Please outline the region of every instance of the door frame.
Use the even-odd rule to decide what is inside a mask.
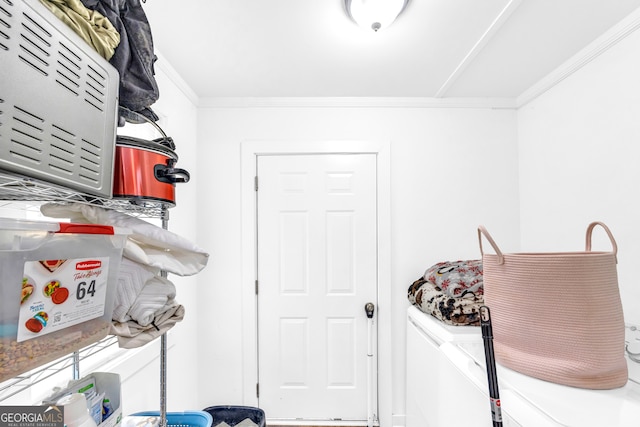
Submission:
[[[377,269],[378,285],[377,306],[378,346],[378,412],[380,426],[392,426],[392,371],[391,296],[390,169],[390,143],[377,141],[316,141],[312,142],[290,141],[246,141],[241,144],[241,174],[242,304],[242,357],[243,377],[242,392],[244,405],[257,406],[256,385],[258,381],[257,304],[255,285],[257,265],[257,210],[255,188],[257,156],[263,155],[318,154],[376,154],[377,196],[377,244],[378,262]]]

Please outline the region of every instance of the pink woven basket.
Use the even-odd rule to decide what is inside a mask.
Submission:
[[[586,234],[586,248],[584,252],[532,253],[503,253],[483,226],[478,227],[478,237],[483,263],[485,304],[491,308],[496,360],[504,366],[527,375],[552,382],[576,387],[594,389],[611,389],[625,385],[628,378],[627,365],[624,356],[624,320],[617,278],[617,245],[608,227],[600,222],[593,222],[588,226]],[[613,248],[610,252],[591,251],[591,234],[597,224],[606,231]],[[484,254],[482,246],[483,235],[493,248],[496,254]]]

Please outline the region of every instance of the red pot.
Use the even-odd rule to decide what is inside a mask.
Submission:
[[[189,173],[183,169],[174,168],[178,158],[173,150],[157,142],[145,140],[127,136],[117,136],[116,141],[116,149],[115,158],[113,196],[119,198],[124,198],[157,201],[175,204],[175,183],[189,181],[190,177]]]

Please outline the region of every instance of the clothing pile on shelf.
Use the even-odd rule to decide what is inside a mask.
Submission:
[[[408,300],[424,312],[430,314],[445,323],[452,325],[471,325],[478,326],[480,322],[479,309],[484,303],[482,260],[460,260],[454,262],[446,261],[437,263],[426,270],[424,275],[411,284],[408,290]]]
[[[140,0],[40,0],[44,5],[73,30],[116,68],[120,75],[119,104],[126,109],[120,111],[120,126],[124,125],[124,121],[136,122],[136,117],[126,115],[127,109],[136,112],[155,122],[159,119],[150,107],[159,97],[159,89],[155,79],[154,64],[157,58],[154,52],[151,29]]]
[[[77,223],[105,224],[130,230],[125,245],[117,285],[112,319],[111,334],[118,336],[119,346],[123,348],[134,348],[142,346],[166,332],[184,317],[185,308],[176,301],[176,290],[173,283],[161,275],[161,271],[182,276],[189,276],[200,272],[207,264],[209,256],[205,251],[181,236],[145,221],[120,212],[95,206],[78,203],[61,204],[57,203],[49,203],[41,206],[41,211],[44,215],[55,218],[67,218]]]

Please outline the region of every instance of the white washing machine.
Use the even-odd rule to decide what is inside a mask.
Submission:
[[[406,427],[419,427],[455,425],[492,426],[483,344],[479,327],[449,326],[411,306],[407,313],[407,388]],[[589,390],[565,386],[536,379],[513,371],[498,364],[497,371],[504,426],[541,427],[573,426],[580,427],[633,427],[640,426],[640,372],[639,363],[629,360],[630,381],[623,387],[612,390]]]

